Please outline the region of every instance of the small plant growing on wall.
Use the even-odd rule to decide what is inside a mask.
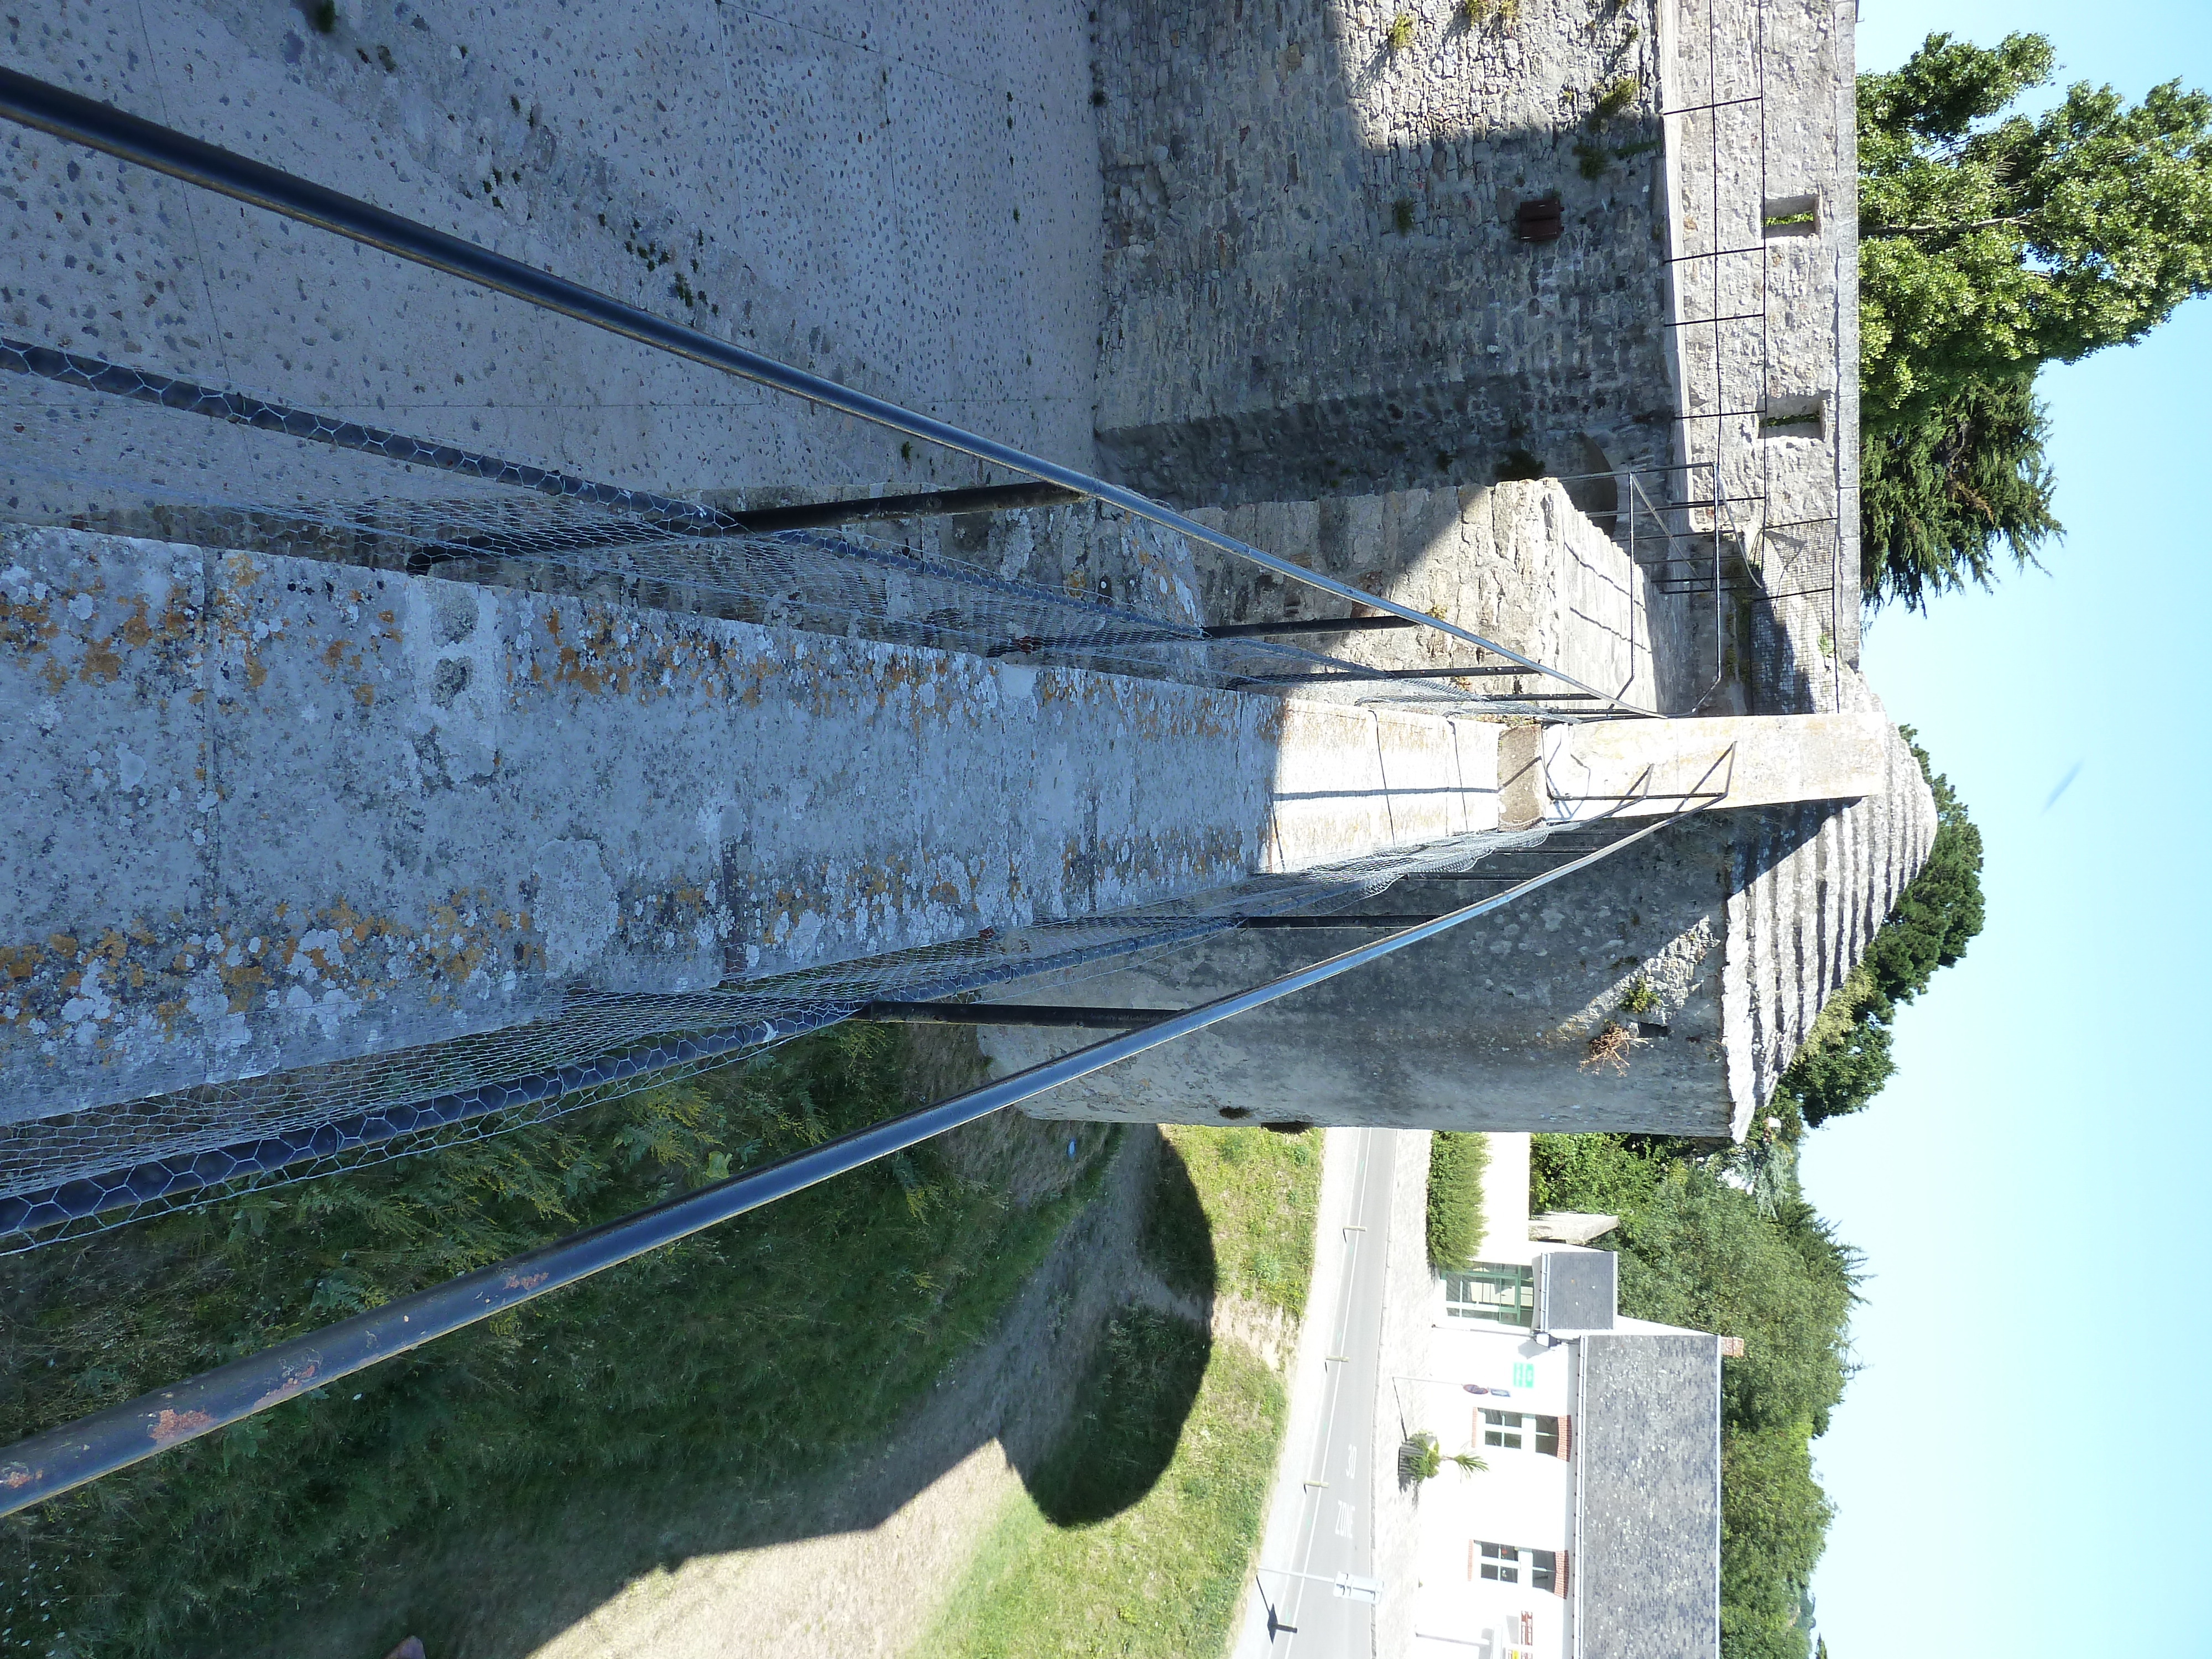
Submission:
[[[1628,1068],[1628,1054],[1638,1041],[1627,1027],[1609,1019],[1601,1029],[1589,1039],[1585,1060],[1581,1063],[1580,1070],[1589,1071],[1609,1066],[1618,1073],[1625,1075]]]
[[[1639,977],[1623,996],[1620,1006],[1623,1011],[1635,1016],[1643,1016],[1656,1011],[1660,1005],[1659,997],[1645,979]]]
[[[1394,229],[1401,235],[1410,235],[1414,228],[1415,220],[1414,204],[1410,198],[1401,198],[1394,204],[1392,211]]]
[[[1401,11],[1394,15],[1385,32],[1384,41],[1387,51],[1395,54],[1408,50],[1415,40],[1416,20],[1411,13]]]
[[[1510,28],[1518,23],[1520,14],[1520,0],[1462,0],[1461,13],[1468,26],[1476,27],[1494,21],[1500,28]]]
[[[1417,1482],[1434,1478],[1440,1471],[1443,1461],[1439,1444],[1434,1434],[1422,1431],[1408,1437],[1399,1449],[1399,1468],[1402,1480]]]
[[[1591,88],[1592,103],[1589,118],[1593,128],[1624,112],[1634,103],[1641,84],[1634,75],[1623,75],[1611,82]]]

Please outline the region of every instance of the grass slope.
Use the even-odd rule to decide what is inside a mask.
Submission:
[[[1210,1345],[1205,1330],[1152,1309],[1132,1304],[1109,1326],[1085,1396],[1094,1403],[991,1533],[933,1629],[911,1651],[934,1659],[1012,1659],[1012,1656],[1103,1656],[1190,1659],[1221,1652],[1261,1540],[1267,1486],[1288,1411],[1281,1380],[1240,1343]],[[1145,1231],[1146,1255],[1169,1287],[1188,1296],[1237,1297],[1295,1316],[1301,1312],[1310,1270],[1319,1188],[1321,1139],[1234,1128],[1169,1127]]]
[[[1249,1350],[1226,1344],[1205,1355],[1202,1335],[1179,1322],[1146,1310],[1128,1310],[1111,1329],[1097,1389],[1106,1428],[1143,1435],[1152,1416],[1143,1368],[1128,1364],[1127,1351],[1158,1347],[1198,1356],[1204,1371],[1195,1401],[1176,1438],[1172,1459],[1141,1500],[1110,1516],[1062,1527],[1047,1516],[1063,1494],[1052,1486],[1016,1500],[987,1540],[931,1636],[913,1650],[939,1659],[1027,1659],[1027,1656],[1153,1656],[1186,1659],[1221,1651],[1261,1534],[1268,1474],[1287,1411],[1281,1383]],[[1085,1460],[1104,1455],[1088,1435],[1074,1439],[1046,1477],[1054,1482],[1077,1478]]]
[[[467,1551],[489,1526],[528,1537],[535,1515],[551,1526],[583,1484],[787,1480],[880,1434],[994,1320],[1090,1192],[1109,1134],[1086,1129],[1057,1194],[1024,1206],[990,1170],[962,1172],[940,1146],[898,1157],[665,1249],[0,1523],[0,1653],[177,1656],[226,1648],[284,1610],[343,1601],[368,1562],[396,1548]],[[0,1442],[58,1423],[453,1273],[889,1115],[903,1106],[902,1045],[881,1028],[852,1027],[788,1045],[761,1060],[587,1110],[538,1128],[331,1177],[0,1262]],[[415,1628],[429,1638],[462,1614],[434,1602],[392,1608],[392,1640]]]
[[[1161,1131],[1185,1171],[1203,1212],[1212,1274],[1203,1279],[1189,1240],[1169,1241],[1172,1217],[1188,1212],[1158,1202],[1148,1218],[1147,1252],[1167,1282],[1187,1292],[1250,1300],[1298,1318],[1311,1275],[1322,1142],[1320,1134],[1283,1135],[1246,1128],[1170,1125]],[[1174,1160],[1164,1160],[1164,1173],[1172,1176]]]

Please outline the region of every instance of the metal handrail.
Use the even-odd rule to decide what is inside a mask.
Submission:
[[[592,325],[658,350],[798,396],[865,421],[1090,496],[1200,543],[1348,601],[1387,611],[1549,676],[1625,714],[1656,717],[1473,632],[1388,598],[1360,591],[1224,534],[1134,491],[823,379],[488,249],[103,103],[10,70],[0,69],[0,117],[192,184]]]
[[[1339,955],[984,1085],[409,1296],[92,1415],[23,1439],[0,1455],[0,1516],[15,1512],[665,1245],[1126,1060],[1419,944],[1607,858],[1694,814],[1695,810],[1671,815],[1508,890]]]

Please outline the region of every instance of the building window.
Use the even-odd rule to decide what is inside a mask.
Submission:
[[[1534,1590],[1556,1592],[1559,1581],[1557,1552],[1479,1541],[1474,1544],[1475,1557],[1471,1565],[1475,1570],[1472,1576],[1488,1582],[1526,1585]]]
[[[1468,1271],[1449,1273],[1443,1275],[1448,1316],[1526,1328],[1534,1326],[1534,1268],[1525,1265],[1479,1263]]]
[[[1543,1455],[1558,1456],[1561,1455],[1560,1419],[1553,1416],[1486,1409],[1480,1410],[1481,1442],[1485,1446],[1513,1449],[1531,1449]]]

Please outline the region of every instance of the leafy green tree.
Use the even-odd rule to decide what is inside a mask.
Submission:
[[[2077,84],[2043,117],[1998,116],[2024,93],[2050,82],[2054,54],[2046,37],[2015,33],[1990,50],[1934,33],[1899,70],[1859,79],[1864,397],[1877,412],[1933,407],[1972,387],[2014,379],[2046,361],[2072,362],[2103,347],[2140,340],[2184,299],[2212,288],[2212,98],[2168,82],[2131,108],[2111,88]]]
[[[1849,1373],[1846,1324],[1862,1274],[1860,1259],[1814,1211],[1786,1174],[1779,1201],[1765,1212],[1753,1195],[1719,1179],[1696,1143],[1601,1133],[1534,1136],[1532,1144],[1532,1205],[1618,1212],[1623,1310],[1635,1316],[1745,1337],[1747,1353],[1724,1362],[1721,1571],[1723,1659],[1807,1659],[1808,1589],[1832,1514],[1812,1474],[1808,1439],[1824,1429]]]
[[[2037,547],[2062,529],[2051,507],[2055,479],[2045,458],[2046,418],[2027,377],[1970,384],[1927,410],[1869,422],[1863,434],[1860,493],[1863,592],[1878,600],[1898,599],[1909,609],[1923,609],[1931,594],[1972,582],[1987,587],[1997,570],[1997,556],[2008,550],[2017,565],[2033,564]]]
[[[1778,1098],[1809,1126],[1863,1109],[1893,1074],[1890,1032],[1898,1004],[1911,1000],[1927,988],[1937,969],[1954,964],[1984,925],[1985,913],[1980,878],[1984,853],[1980,832],[1946,777],[1934,772],[1929,755],[1915,743],[1912,747],[1936,799],[1939,826],[1926,863],[1902,893],[1854,975],[1828,1007],[1778,1085]]]
[[[2212,98],[2168,82],[2131,106],[2111,88],[2076,83],[2042,117],[2004,112],[2024,94],[2051,82],[2056,58],[2048,38],[2019,33],[1987,49],[1936,33],[1897,70],[1859,77],[1864,592],[1917,607],[1932,593],[1991,578],[1999,545],[2023,562],[2058,527],[2050,511],[2051,476],[2043,459],[2044,419],[2031,387],[2039,368],[2142,338],[2185,299],[2212,289]]]
[[[1813,1476],[1807,1427],[1798,1425],[1756,1431],[1735,1430],[1723,1437],[1721,1556],[1723,1650],[1727,1659],[1804,1659],[1808,1637],[1799,1617],[1833,1511]]]
[[[1856,1261],[1847,1252],[1807,1248],[1809,1210],[1785,1223],[1762,1217],[1751,1195],[1723,1182],[1703,1165],[1685,1164],[1668,1173],[1642,1213],[1624,1224],[1627,1245],[1620,1262],[1623,1308],[1636,1316],[1745,1338],[1747,1355],[1726,1365],[1723,1387],[1723,1421],[1730,1427],[1756,1430],[1806,1425],[1822,1433],[1849,1375],[1845,1330],[1857,1278]]]

